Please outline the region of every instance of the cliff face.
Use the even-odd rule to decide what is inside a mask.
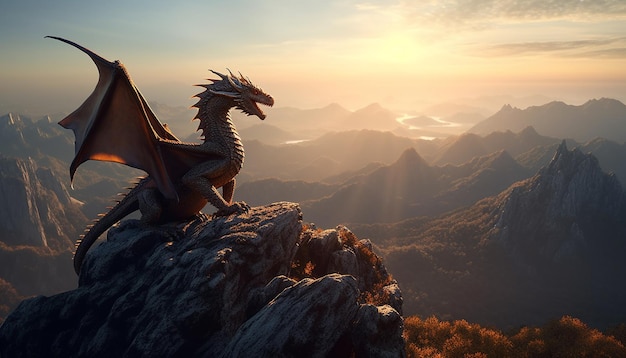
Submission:
[[[0,240],[9,245],[18,245],[48,247],[54,250],[70,250],[73,246],[73,240],[84,225],[87,220],[80,211],[79,204],[71,199],[69,194],[59,178],[50,169],[38,168],[33,159],[26,159],[4,158],[0,157],[0,208],[3,212],[0,216]]]
[[[101,357],[195,356],[254,357],[294,356],[404,356],[401,310],[402,298],[396,282],[390,277],[367,241],[359,240],[345,228],[324,231],[303,227],[300,209],[296,204],[278,203],[269,206],[254,208],[246,214],[209,220],[203,216],[187,223],[146,228],[134,220],[125,221],[110,230],[106,241],[91,250],[87,257],[76,289],[49,297],[40,296],[22,302],[0,328],[0,356],[15,357],[44,356],[67,357],[80,356]]]

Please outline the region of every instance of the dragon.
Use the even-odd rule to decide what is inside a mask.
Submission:
[[[274,100],[240,73],[237,78],[230,70],[227,75],[211,70],[219,79],[208,79],[212,83],[199,85],[204,91],[196,95],[198,102],[192,106],[199,110],[194,118],[200,121],[198,131],[202,131],[203,144],[183,143],[163,124],[159,121],[131,79],[124,65],[119,61],[111,62],[75,42],[55,36],[46,36],[73,46],[89,56],[98,69],[99,77],[96,87],[80,107],[59,122],[61,126],[74,132],[75,140],[75,156],[70,166],[70,177],[72,184],[77,167],[88,160],[116,162],[145,171],[147,175],[139,180],[112,208],[93,223],[77,241],[73,259],[74,269],[78,276],[88,250],[107,229],[134,211],[140,210],[142,224],[150,225],[193,218],[208,202],[217,209],[213,216],[224,216],[247,212],[249,208],[244,202],[233,202],[236,176],[242,167],[244,159],[244,149],[240,138],[230,117],[230,108],[236,108],[248,115],[254,115],[263,120],[267,117],[258,104],[273,106]]]

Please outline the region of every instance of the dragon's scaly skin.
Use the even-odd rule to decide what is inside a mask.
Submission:
[[[198,108],[198,113],[195,118],[200,120],[199,128],[205,141],[201,144],[193,144],[164,140],[160,144],[177,150],[190,152],[195,156],[206,156],[206,160],[192,168],[175,181],[179,196],[178,201],[164,198],[159,192],[153,180],[150,176],[143,179],[134,187],[108,212],[87,229],[83,237],[77,241],[74,262],[75,271],[79,273],[87,251],[103,232],[130,213],[139,209],[144,223],[154,223],[186,219],[195,215],[208,202],[219,210],[215,215],[226,215],[247,211],[246,203],[232,203],[235,184],[235,177],[242,167],[244,159],[244,150],[239,136],[229,116],[230,109],[234,107],[249,115],[255,115],[264,120],[265,114],[258,108],[257,103],[272,106],[274,101],[271,97],[242,76],[226,75],[215,72],[220,78],[207,85],[202,85],[206,90],[196,96],[200,100],[193,106]],[[222,187],[222,195],[216,190]]]

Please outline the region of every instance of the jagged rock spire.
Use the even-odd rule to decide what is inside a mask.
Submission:
[[[568,150],[564,140],[558,147],[551,162],[530,179],[515,185],[500,195],[501,199],[499,218],[494,231],[500,242],[517,252],[540,252],[548,261],[563,257],[565,251],[570,258],[582,253],[588,246],[598,239],[602,229],[597,227],[598,222],[622,222],[625,214],[625,198],[623,189],[614,174],[603,172],[596,158],[591,154],[584,154],[578,149]]]

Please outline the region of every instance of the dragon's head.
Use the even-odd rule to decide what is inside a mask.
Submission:
[[[238,78],[229,71],[229,75],[225,75],[215,71],[211,70],[214,74],[218,75],[221,79],[211,79],[212,83],[208,85],[201,85],[208,90],[204,93],[209,93],[215,96],[220,96],[232,99],[236,108],[249,115],[257,115],[262,121],[266,116],[257,104],[273,106],[274,99],[252,83],[249,79],[241,75]]]

